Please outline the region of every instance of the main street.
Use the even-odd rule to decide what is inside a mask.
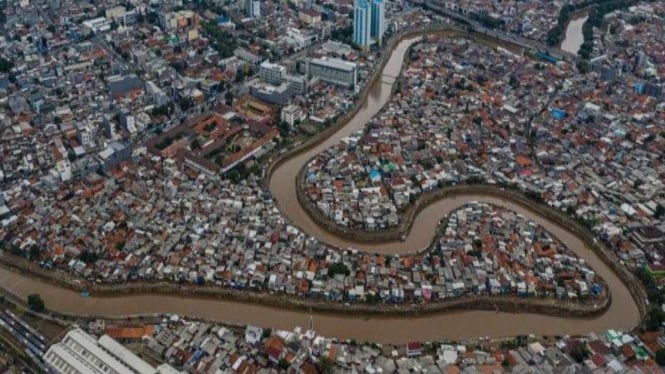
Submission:
[[[473,31],[498,39],[502,41],[514,44],[526,49],[541,51],[546,51],[552,56],[562,59],[574,60],[578,57],[573,54],[557,48],[550,47],[538,41],[527,39],[515,34],[506,32],[496,29],[487,28],[477,21],[464,13],[448,9],[434,1],[428,0],[414,0],[413,2],[446,17],[467,23],[473,28]]]

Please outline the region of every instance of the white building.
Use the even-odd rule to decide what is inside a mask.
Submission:
[[[309,74],[312,76],[317,77],[326,82],[353,88],[357,83],[357,64],[338,59],[320,58],[322,59],[312,59],[309,63]]]
[[[318,39],[316,34],[298,29],[289,27],[287,31],[286,37],[289,45],[293,46],[295,50],[300,50],[315,43]]]
[[[281,84],[287,72],[286,68],[283,66],[266,61],[266,62],[261,63],[259,70],[261,80],[268,83],[275,85]]]
[[[101,17],[93,19],[84,21],[83,25],[87,27],[96,33],[101,32],[109,31],[111,28],[112,21],[104,17]]]
[[[52,345],[44,355],[44,359],[51,373],[66,374],[76,373],[107,374],[153,374],[170,372],[161,366],[159,371],[107,335],[103,336],[97,340],[79,328],[75,328],[67,333],[61,342]]]
[[[301,122],[304,118],[304,114],[300,107],[296,105],[288,105],[282,109],[281,114],[281,121],[288,123],[292,128],[296,122]]]
[[[82,122],[76,123],[77,137],[78,141],[81,146],[85,149],[93,148],[95,145],[95,137],[91,128],[88,124]]]
[[[245,4],[247,17],[252,18],[260,18],[261,16],[261,4],[259,0],[246,0]]]

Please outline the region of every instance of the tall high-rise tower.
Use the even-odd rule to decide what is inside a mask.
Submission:
[[[365,50],[369,49],[371,33],[371,9],[368,0],[355,0],[354,3],[353,42]]]
[[[380,45],[385,31],[385,5],[384,0],[371,0],[371,37],[375,39]]]
[[[246,0],[245,3],[245,8],[247,16],[247,17],[252,18],[260,18],[261,16],[261,4],[259,0]]]

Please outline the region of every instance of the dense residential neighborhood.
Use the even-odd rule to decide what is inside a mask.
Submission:
[[[656,73],[658,56],[651,63],[645,52],[637,51],[632,59],[619,47],[592,61],[593,73],[582,75],[575,73],[569,65],[533,61],[506,50],[492,50],[464,40],[454,41],[433,37],[429,41],[414,48],[398,93],[380,115],[365,129],[319,155],[309,163],[303,183],[309,199],[321,213],[339,226],[372,231],[398,226],[401,212],[421,194],[454,184],[482,181],[527,191],[548,204],[582,220],[613,248],[622,259],[635,264],[649,258],[659,267],[658,239],[646,246],[634,240],[636,232],[646,230],[656,239],[665,231],[662,221],[664,207],[662,158],[665,142],[661,131],[664,121],[661,88],[646,72]],[[627,26],[617,40],[625,40],[640,35]]]
[[[665,3],[645,0],[486,1],[372,0],[103,0],[0,0],[0,284],[0,372],[97,373],[479,373],[660,373],[665,365],[665,68]],[[313,305],[320,314],[340,312],[357,322],[381,312],[410,322],[470,305],[488,316],[511,314],[517,326],[523,313],[547,315],[559,328],[555,333],[507,336],[504,329],[490,330],[491,321],[474,321],[491,331],[472,340],[435,340],[357,341],[344,336],[319,336]],[[310,324],[286,329],[201,319],[131,301],[131,308],[102,311],[97,301],[130,295],[145,285],[176,290],[178,303],[204,295],[237,295],[220,309],[260,300],[266,314],[288,305]],[[418,214],[435,199],[453,199],[478,186],[495,191],[493,204],[468,194],[432,220],[432,242],[419,248],[407,247],[418,231]],[[78,314],[53,301],[59,291],[90,309]],[[53,295],[35,293],[42,281],[59,285]],[[583,244],[576,245],[555,234],[568,230]],[[612,307],[612,328],[596,322]],[[273,185],[275,173],[286,173],[289,185]],[[385,72],[395,59],[400,64],[393,75]],[[284,198],[278,188],[294,192],[295,199]],[[291,205],[299,207],[302,217],[289,213]],[[523,199],[510,206],[511,193]]]

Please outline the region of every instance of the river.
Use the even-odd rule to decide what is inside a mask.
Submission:
[[[562,318],[524,313],[519,314],[471,311],[429,315],[417,318],[348,316],[313,313],[314,327],[318,333],[327,336],[385,343],[403,343],[414,340],[455,339],[469,339],[487,336],[496,337],[523,334],[545,334],[550,335],[581,334],[609,329],[632,329],[639,321],[639,311],[627,288],[593,251],[585,247],[582,241],[566,229],[512,202],[481,195],[445,198],[429,206],[419,213],[406,240],[379,245],[349,242],[328,233],[314,224],[299,204],[295,194],[295,175],[311,157],[363,126],[390,98],[391,84],[387,83],[399,74],[404,56],[413,40],[399,43],[386,67],[383,79],[377,79],[362,108],[350,123],[314,149],[289,160],[274,171],[270,184],[271,190],[283,213],[306,232],[328,243],[344,247],[350,246],[372,252],[393,253],[409,253],[426,247],[433,237],[439,220],[445,215],[469,201],[483,201],[515,210],[545,227],[588,262],[607,283],[611,290],[613,302],[608,311],[600,316],[587,319]],[[48,308],[63,312],[115,316],[149,313],[173,313],[216,320],[222,322],[259,325],[291,330],[295,326],[307,327],[309,323],[309,313],[226,301],[190,297],[151,295],[81,298],[78,293],[0,268],[0,284],[7,290],[21,297],[34,293],[41,294]]]
[[[588,15],[585,13],[580,15],[573,19],[571,19],[566,29],[565,37],[561,44],[561,49],[565,51],[570,53],[577,54],[581,46],[584,42],[584,38],[582,30],[584,24],[588,18]]]

